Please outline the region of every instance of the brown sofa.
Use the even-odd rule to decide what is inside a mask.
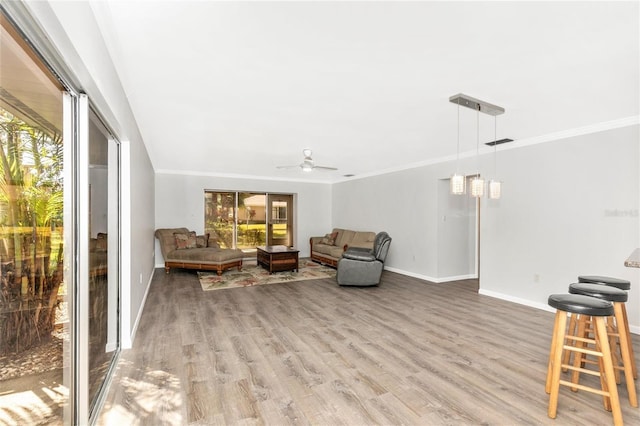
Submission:
[[[165,268],[167,275],[171,267],[201,270],[214,270],[219,276],[225,270],[237,267],[241,271],[244,254],[240,249],[223,249],[214,241],[209,241],[209,235],[197,235],[186,228],[164,228],[155,230],[155,235],[159,241],[161,250],[165,263]]]
[[[358,247],[362,248],[373,249],[374,241],[376,236],[375,232],[346,230],[347,229],[334,228],[332,232],[322,237],[310,237],[310,246],[311,260],[334,267],[335,267],[345,251],[350,247]]]

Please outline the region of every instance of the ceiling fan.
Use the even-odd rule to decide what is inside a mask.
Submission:
[[[315,169],[328,170],[339,170],[334,167],[320,166],[316,166],[312,157],[312,150],[307,148],[302,150],[304,157],[303,161],[300,165],[282,166],[277,166],[278,169],[287,169],[299,167],[305,172],[310,172]]]

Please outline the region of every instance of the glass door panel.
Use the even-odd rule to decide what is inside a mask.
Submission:
[[[269,205],[269,210],[268,245],[278,245],[293,246],[293,228],[292,224],[293,214],[293,196],[289,194],[268,194]]]
[[[63,264],[72,257],[67,231],[74,227],[65,221],[72,206],[66,197],[73,186],[66,183],[72,163],[63,161],[72,148],[73,102],[5,16],[0,12],[0,148],[0,424],[58,424],[71,422],[69,407],[72,381],[64,367],[71,364],[70,351],[71,330],[74,319],[72,311],[73,283]]]
[[[118,145],[92,110],[89,121],[89,248],[88,301],[89,330],[88,341],[88,397],[91,413],[98,401],[110,368],[119,347],[117,309],[119,293],[119,261],[118,239],[119,232]]]
[[[236,248],[236,192],[217,192],[205,191],[205,233],[209,233],[209,239],[218,243],[221,248]]]
[[[238,241],[237,248],[249,253],[255,253],[257,246],[265,245],[266,237],[266,197],[264,193],[238,193],[238,220],[237,239]]]

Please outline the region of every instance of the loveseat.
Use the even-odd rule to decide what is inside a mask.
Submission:
[[[219,276],[225,270],[236,267],[241,271],[244,254],[241,250],[220,248],[217,242],[209,239],[209,235],[196,235],[195,231],[190,231],[186,228],[164,228],[155,230],[155,235],[158,239],[165,264],[165,272],[169,273],[171,267],[201,270],[215,270]]]
[[[368,249],[373,249],[374,242],[376,234],[375,232],[347,230],[348,229],[334,228],[332,232],[322,237],[310,237],[310,246],[311,260],[334,267],[336,267],[343,253],[350,247],[356,247]]]

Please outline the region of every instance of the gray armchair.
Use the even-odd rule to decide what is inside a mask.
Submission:
[[[345,286],[372,286],[379,285],[384,264],[392,238],[385,232],[380,232],[375,237],[373,249],[355,248],[348,248],[342,255],[341,259],[338,261],[336,278],[338,285]]]

